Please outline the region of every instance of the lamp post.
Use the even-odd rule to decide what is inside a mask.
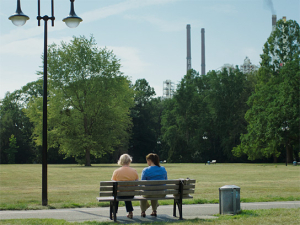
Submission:
[[[204,132],[203,137],[202,136],[203,140],[207,140],[208,139],[207,134],[207,132]],[[207,161],[208,164],[210,164],[210,161]],[[206,161],[205,164],[206,166]]]
[[[42,143],[42,205],[44,206],[48,205],[47,188],[47,42],[48,30],[47,23],[50,19],[53,27],[55,18],[54,15],[54,0],[51,0],[51,18],[46,15],[42,17],[40,15],[40,0],[38,0],[38,14],[37,18],[38,22],[38,26],[40,26],[40,20],[44,20],[44,54],[43,77],[43,120]],[[13,24],[17,26],[23,26],[29,18],[29,17],[22,12],[21,7],[20,0],[17,0],[17,8],[15,13],[9,17]],[[77,27],[82,20],[82,19],[75,14],[74,7],[74,0],[70,0],[71,5],[71,9],[68,17],[64,18],[62,22],[65,22],[68,27],[73,28]]]
[[[285,121],[282,126],[281,129],[284,133],[285,140],[286,154],[286,165],[287,167],[288,159],[288,142],[287,133],[285,132],[289,131],[289,128],[288,123],[289,122]]]
[[[159,138],[157,141],[157,154],[161,153],[160,152],[160,148],[161,142]]]

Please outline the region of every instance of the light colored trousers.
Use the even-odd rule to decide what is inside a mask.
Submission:
[[[146,211],[150,206],[149,202],[146,200],[141,200],[140,203],[140,207],[142,212]],[[151,200],[151,204],[152,208],[153,211],[157,211],[157,207],[159,206],[158,201],[159,200]],[[164,195],[155,195],[155,196],[153,195],[149,196],[146,195],[142,197],[147,197],[152,198],[150,197],[156,198],[154,197],[162,198],[166,196]]]

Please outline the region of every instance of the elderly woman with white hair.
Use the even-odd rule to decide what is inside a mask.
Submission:
[[[134,181],[139,179],[138,176],[138,174],[136,170],[130,167],[130,163],[132,162],[132,158],[131,156],[127,154],[122,154],[124,155],[121,155],[118,161],[118,165],[122,166],[114,171],[111,180],[116,181]],[[133,211],[132,202],[130,201],[125,201],[125,204],[126,210],[128,213],[127,217],[132,219],[133,217]],[[126,196],[125,198],[132,198],[135,196]],[[124,198],[124,197],[119,196],[118,199],[120,199]],[[118,206],[117,204],[116,213],[118,210]]]

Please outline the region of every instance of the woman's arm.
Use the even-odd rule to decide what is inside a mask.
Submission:
[[[141,180],[147,180],[146,173],[145,169],[147,168],[144,168],[141,175]]]
[[[116,179],[116,171],[114,171],[111,179],[112,181],[116,181],[117,177]]]

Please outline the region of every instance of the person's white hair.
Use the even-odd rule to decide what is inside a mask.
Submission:
[[[124,166],[122,165],[128,165],[132,162],[132,158],[131,156],[127,154],[122,154],[124,155],[121,155],[118,161],[118,165]]]

